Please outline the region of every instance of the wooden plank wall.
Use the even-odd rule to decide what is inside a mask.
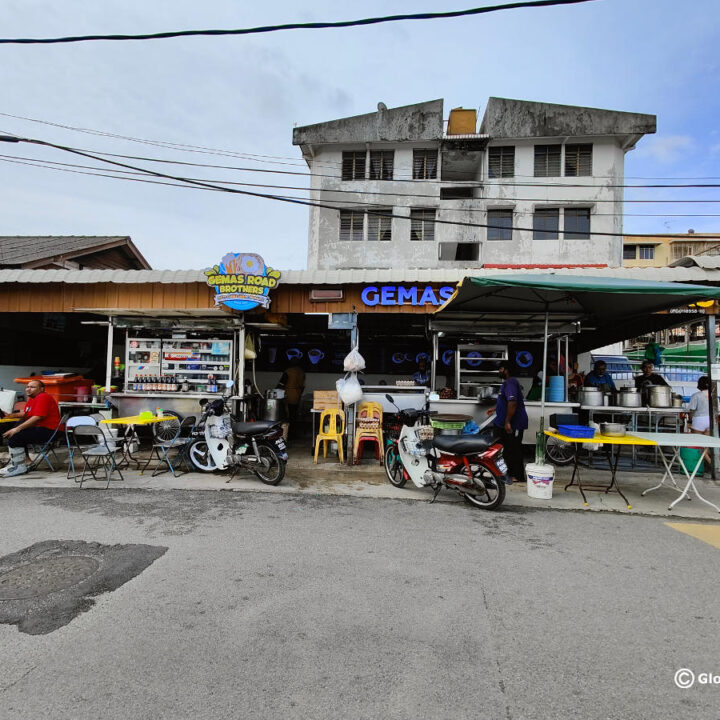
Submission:
[[[136,284],[114,283],[64,284],[63,283],[43,284],[7,283],[0,285],[0,312],[71,312],[90,309],[100,312],[104,309],[155,310],[160,314],[165,310],[200,310],[214,308],[213,291],[203,283],[148,283]],[[367,306],[361,302],[362,285],[344,287],[344,299],[340,302],[310,302],[310,286],[280,285],[271,295],[271,312],[277,313],[352,312],[354,307],[358,313],[387,314],[398,313],[429,314],[438,308],[432,305],[420,306],[405,305]]]

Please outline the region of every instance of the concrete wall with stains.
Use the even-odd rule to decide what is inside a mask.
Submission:
[[[368,240],[358,241],[340,240],[340,213],[332,208],[310,208],[308,244],[308,269],[480,267],[484,265],[622,265],[622,209],[625,154],[645,132],[654,132],[654,116],[491,99],[481,128],[498,132],[483,139],[483,144],[515,146],[514,178],[488,179],[487,150],[449,148],[442,138],[436,139],[438,101],[295,129],[294,142],[300,145],[313,174],[311,199],[328,205],[360,209],[370,204],[393,210],[391,241]],[[592,143],[592,177],[534,177],[534,145],[539,144],[569,144]],[[395,150],[393,180],[341,180],[342,151],[351,151]],[[476,185],[473,199],[441,200],[441,189],[458,184],[442,179],[443,167],[460,166],[477,168],[466,178]],[[415,208],[433,208],[437,210],[434,242],[410,240],[410,211]],[[413,149],[434,147],[440,152],[437,180],[412,180]],[[533,214],[537,208],[560,208],[559,238],[550,240],[533,240]],[[564,208],[590,208],[591,239],[564,239]],[[488,209],[513,209],[513,231],[510,241],[487,240]],[[445,243],[474,243],[478,249],[476,261],[439,260],[439,247]],[[578,129],[578,136],[508,137],[507,132],[534,133],[549,128]],[[599,127],[608,134],[587,135],[590,128]],[[377,127],[385,127],[384,141],[377,141]],[[418,116],[434,118],[419,125]],[[511,110],[521,113],[519,118],[508,117]]]

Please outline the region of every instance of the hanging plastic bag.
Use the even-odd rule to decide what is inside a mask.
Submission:
[[[344,361],[344,370],[348,372],[357,372],[365,369],[366,365],[364,359],[358,350],[358,346],[355,346],[345,358]]]
[[[586,450],[593,452],[599,450],[602,444],[596,443],[582,443],[582,447]],[[600,433],[600,425],[594,422],[589,422],[587,426],[595,428],[596,433]]]
[[[345,381],[339,391],[340,398],[345,405],[351,405],[359,401],[362,397],[363,393],[362,388],[355,374],[353,372]]]
[[[245,339],[244,356],[245,360],[252,360],[256,359],[257,355],[255,349],[253,340],[251,335],[246,335]]]

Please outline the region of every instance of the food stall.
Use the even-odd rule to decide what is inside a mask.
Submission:
[[[150,406],[172,411],[184,416],[197,413],[200,400],[223,392],[226,382],[234,379],[236,373],[235,342],[233,337],[210,335],[202,331],[203,325],[202,321],[193,335],[172,333],[172,337],[161,337],[159,333],[152,337],[144,330],[138,336],[135,331],[128,331],[125,343],[125,375],[123,389],[108,396],[121,416],[136,414]]]

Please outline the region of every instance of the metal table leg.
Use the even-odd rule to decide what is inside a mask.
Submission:
[[[694,480],[701,464],[705,459],[707,455],[707,450],[704,451],[693,471],[692,474],[688,474],[687,469],[682,462],[681,465],[688,481],[680,496],[669,505],[668,509],[672,510],[674,506],[684,498],[687,497],[690,499],[688,494],[690,489],[692,488],[699,499],[703,502],[713,507],[716,511],[720,512],[720,508],[719,507],[703,497],[699,492],[695,484]]]

